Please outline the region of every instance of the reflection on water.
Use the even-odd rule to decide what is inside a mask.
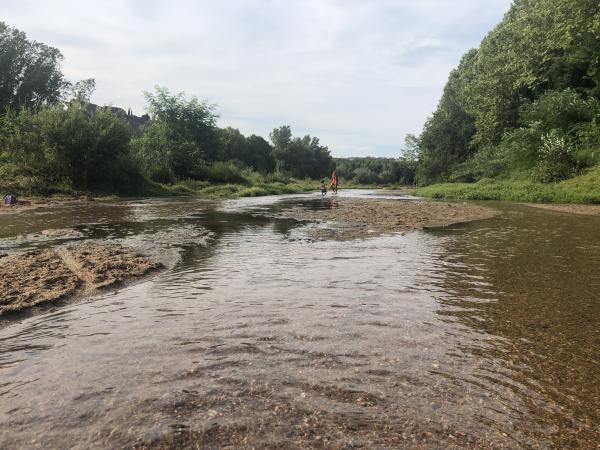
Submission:
[[[594,447],[600,440],[600,298],[600,219],[504,205],[500,217],[486,221],[359,242],[313,242],[303,239],[299,223],[272,218],[271,210],[299,203],[328,208],[336,206],[333,200],[290,195],[274,205],[273,199],[246,199],[218,203],[191,201],[157,201],[87,206],[85,210],[30,213],[2,219],[4,237],[38,234],[42,229],[74,227],[93,238],[147,239],[159,233],[182,238],[200,229],[213,232],[209,243],[190,238],[180,248],[181,256],[173,268],[144,283],[10,324],[0,330],[0,448],[185,445],[191,442],[210,445],[257,446],[396,447],[427,446]]]

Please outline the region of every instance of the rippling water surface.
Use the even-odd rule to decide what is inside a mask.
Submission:
[[[34,247],[60,245],[75,239],[113,239],[179,255],[168,270],[140,284],[6,322],[0,329],[0,448],[164,447],[198,445],[332,447],[596,447],[600,442],[600,217],[566,215],[517,205],[494,204],[502,213],[493,219],[439,229],[353,242],[314,241],[304,238],[301,222],[276,219],[272,211],[298,203],[327,208],[330,202],[311,195],[218,202],[153,200],[35,210],[0,218],[0,250],[11,252]],[[78,234],[57,240],[40,233],[47,228],[72,228]]]

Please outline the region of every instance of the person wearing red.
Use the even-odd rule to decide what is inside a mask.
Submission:
[[[331,187],[333,192],[337,194],[338,182],[337,174],[335,169],[334,169],[331,175],[330,182]]]

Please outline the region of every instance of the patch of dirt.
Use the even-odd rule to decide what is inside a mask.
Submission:
[[[138,278],[163,266],[159,263],[122,246],[85,243],[81,245],[71,246],[55,251],[47,249],[0,257],[0,314],[22,310],[41,303],[55,301],[80,292],[87,292],[111,286],[129,279]]]
[[[74,293],[80,285],[80,281],[76,275],[72,273],[59,256],[49,249],[4,257],[0,259],[0,314],[20,310],[45,302],[53,301]]]
[[[116,245],[106,245],[89,243],[79,245],[70,246],[60,252],[65,262],[74,273],[94,289],[107,287],[131,278],[141,277],[151,271],[160,268],[161,264],[132,250]]]
[[[39,233],[43,236],[50,239],[72,239],[79,238],[84,236],[82,232],[69,228],[64,228],[62,229],[49,229],[43,230]]]
[[[419,230],[425,228],[437,227],[493,217],[497,214],[497,210],[467,203],[453,203],[430,201],[420,201],[412,200],[408,201],[369,199],[337,199],[330,201],[329,209],[313,210],[297,207],[287,209],[280,212],[284,217],[302,220],[312,220],[326,223],[325,227],[312,228],[306,231],[309,236],[320,239],[348,240],[368,238],[384,234],[405,233],[412,230]]]
[[[593,205],[571,204],[525,204],[528,206],[536,208],[561,212],[573,214],[592,215],[600,216],[600,205]]]

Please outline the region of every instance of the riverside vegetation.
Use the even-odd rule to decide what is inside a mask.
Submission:
[[[466,53],[457,68],[452,71],[436,111],[427,121],[420,136],[407,136],[408,154],[419,160],[416,177],[420,185],[431,185],[418,190],[419,195],[441,198],[478,199],[499,199],[525,201],[600,203],[600,32],[600,4],[594,0],[515,0],[501,23],[488,34],[479,47]]]
[[[66,81],[59,67],[62,56],[59,50],[27,39],[25,33],[0,22],[1,59],[0,76],[0,191],[42,196],[85,193],[126,196],[137,195],[196,195],[206,197],[228,197],[291,193],[313,189],[335,167],[343,187],[418,184],[417,195],[436,198],[485,199],[537,202],[600,203],[600,6],[594,0],[516,0],[499,25],[475,48],[466,53],[457,68],[452,71],[437,108],[419,136],[407,135],[403,158],[332,158],[329,149],[314,136],[293,136],[289,125],[274,129],[267,140],[257,135],[245,136],[237,129],[218,127],[215,105],[159,87],[146,94],[148,114],[137,120],[120,108],[96,106],[88,103],[95,86],[93,78],[74,83]]]
[[[96,84],[92,78],[74,83],[65,80],[59,66],[62,56],[58,49],[27,39],[25,33],[0,22],[0,191],[32,195],[47,195],[89,193],[115,195],[198,195],[208,197],[252,196],[298,192],[314,189],[317,180],[327,176],[335,165],[328,148],[312,136],[293,137],[290,126],[281,126],[270,133],[270,142],[257,135],[245,136],[237,129],[218,127],[215,106],[194,97],[188,98],[182,93],[174,94],[161,87],[145,94],[149,113],[141,118],[116,107],[98,107],[88,102]],[[344,171],[345,183],[399,183],[412,181],[413,167],[408,163],[381,159],[372,167],[358,167],[356,162]]]

